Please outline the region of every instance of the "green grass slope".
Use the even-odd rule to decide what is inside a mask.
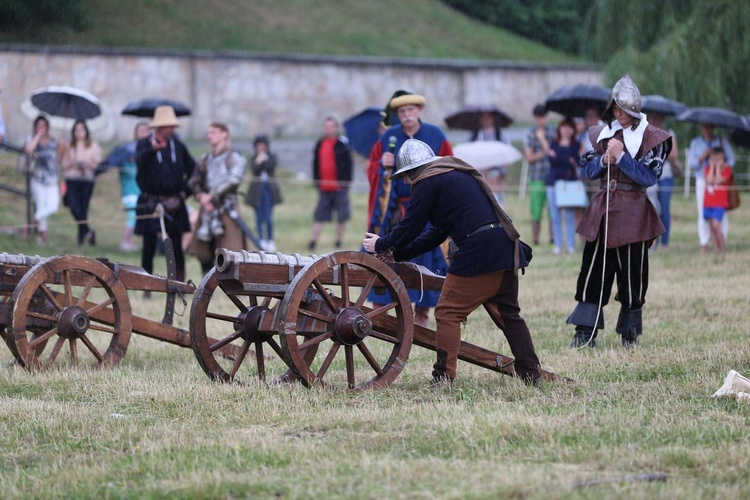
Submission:
[[[472,19],[449,8],[437,0],[413,0],[409,2],[382,0],[367,2],[356,0],[221,0],[208,3],[200,0],[84,0],[90,15],[90,27],[81,33],[58,25],[34,31],[0,33],[0,43],[36,43],[58,45],[109,46],[290,53],[335,54],[398,57],[489,59],[553,62],[576,62],[576,58]]]

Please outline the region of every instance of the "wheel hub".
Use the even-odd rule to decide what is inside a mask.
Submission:
[[[269,311],[268,307],[256,306],[248,309],[244,314],[242,326],[242,332],[241,337],[245,340],[252,342],[262,342],[266,341],[272,337],[272,335],[259,330],[259,326],[261,318],[264,312]]]
[[[369,336],[372,331],[372,321],[359,309],[355,307],[347,307],[341,311],[335,321],[334,326],[336,336],[344,345],[356,345],[360,343]]]
[[[60,333],[64,338],[73,339],[81,338],[85,334],[89,327],[90,323],[89,317],[85,310],[79,306],[69,306],[64,308],[60,314],[58,324],[58,329]]]

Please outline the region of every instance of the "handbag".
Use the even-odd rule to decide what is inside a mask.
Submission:
[[[728,203],[727,210],[734,210],[740,206],[740,198],[738,186],[737,186],[734,174],[732,173],[729,180],[727,187],[728,193]]]
[[[554,187],[555,198],[557,206],[561,208],[566,208],[579,207],[586,208],[589,202],[584,183],[580,180],[566,180],[560,179],[555,182]]]

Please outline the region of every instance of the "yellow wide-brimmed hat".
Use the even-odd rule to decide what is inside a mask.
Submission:
[[[408,92],[404,91],[400,91],[396,93],[402,92],[400,95],[394,95],[390,101],[390,108],[395,111],[400,107],[407,105],[414,105],[422,107],[426,106],[426,99],[421,95]]]
[[[169,127],[179,127],[180,123],[177,119],[173,106],[163,105],[155,108],[154,116],[150,124],[149,123],[150,128]]]

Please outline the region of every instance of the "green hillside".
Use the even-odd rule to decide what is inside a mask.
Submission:
[[[393,0],[364,1],[360,0],[221,0],[209,2],[201,0],[83,0],[90,17],[87,30],[79,31],[58,25],[33,30],[0,32],[0,43],[27,43],[61,45],[111,46],[289,53],[338,54],[397,57],[490,59],[554,62],[578,62],[576,58],[515,35],[471,19],[451,9],[437,0],[412,0],[408,2]]]

